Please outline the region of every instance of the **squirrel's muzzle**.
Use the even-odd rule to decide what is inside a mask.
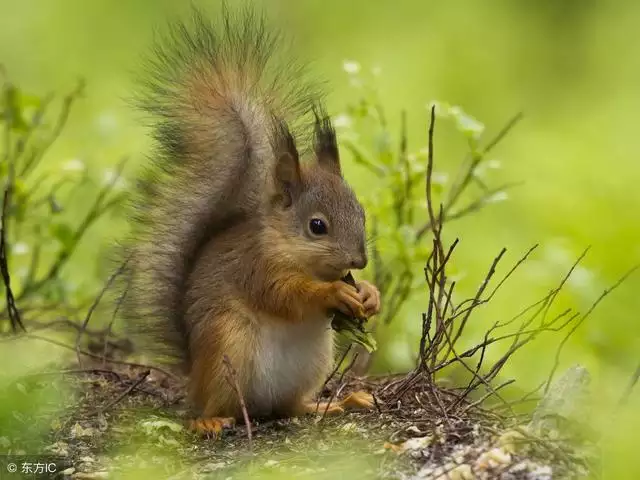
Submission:
[[[365,268],[368,262],[367,255],[365,254],[359,254],[353,257],[352,256],[350,265],[352,269],[356,269],[360,270]]]

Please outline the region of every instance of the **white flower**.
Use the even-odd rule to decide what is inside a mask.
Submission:
[[[588,269],[584,267],[580,266],[576,266],[572,274],[568,279],[568,283],[577,288],[581,289],[585,289],[593,285],[595,279],[595,275]]]
[[[104,112],[98,116],[96,120],[97,127],[101,134],[108,135],[112,133],[117,129],[118,123],[116,116],[110,112]]]
[[[79,172],[84,171],[86,167],[85,163],[81,160],[77,158],[74,158],[69,160],[63,164],[62,168],[64,171],[73,172]]]
[[[432,179],[433,183],[440,185],[443,185],[447,183],[448,179],[448,174],[444,172],[434,172],[432,175]]]
[[[114,170],[106,169],[103,173],[103,185],[113,184],[114,188],[123,188],[127,185],[125,181],[121,176],[116,179],[117,174]]]
[[[507,192],[503,191],[499,191],[487,198],[486,201],[488,203],[495,203],[504,201],[508,199],[509,198]]]
[[[462,114],[462,109],[458,106],[450,106],[448,110],[448,113],[453,116],[458,116]]]
[[[339,115],[338,115],[334,118],[333,123],[336,128],[347,128],[351,127],[352,123],[352,121],[351,117],[345,114],[341,114]]]
[[[22,255],[26,254],[29,250],[29,249],[28,245],[22,242],[17,242],[13,247],[13,253],[17,255]]]
[[[355,61],[345,60],[343,63],[343,70],[349,74],[358,74],[361,68],[359,63]]]

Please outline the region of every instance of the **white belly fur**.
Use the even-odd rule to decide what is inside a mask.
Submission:
[[[308,319],[299,323],[295,323],[272,319],[257,322],[257,346],[254,357],[253,377],[250,382],[250,391],[247,399],[248,407],[256,415],[269,415],[289,405],[302,395],[311,393],[328,374],[333,362],[333,332],[330,325],[330,319]]]

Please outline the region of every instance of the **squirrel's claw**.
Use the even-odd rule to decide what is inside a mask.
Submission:
[[[200,435],[211,437],[217,439],[223,430],[232,428],[235,424],[235,419],[230,417],[213,417],[211,418],[198,418],[190,421],[189,426],[190,430]]]

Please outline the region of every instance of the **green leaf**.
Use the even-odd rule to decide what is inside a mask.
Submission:
[[[32,108],[37,109],[41,107],[42,103],[42,99],[36,95],[28,94],[21,92],[19,96],[19,100],[18,101],[20,105],[23,109]]]
[[[170,421],[165,419],[157,418],[152,419],[154,420],[146,420],[141,422],[140,425],[144,431],[148,434],[154,433],[166,429],[176,433],[184,430],[183,426],[175,422]]]
[[[66,224],[62,223],[54,223],[50,225],[50,233],[66,248],[71,247],[74,240],[74,233],[70,226]]]
[[[372,335],[368,332],[357,330],[342,330],[338,332],[349,340],[360,345],[366,349],[369,353],[373,353],[377,348],[377,344],[375,340]]]
[[[2,104],[5,120],[8,120],[9,124],[12,129],[20,132],[24,132],[28,131],[29,127],[24,117],[24,115],[20,100],[21,96],[20,92],[16,86],[8,84],[4,89],[3,102]]]

